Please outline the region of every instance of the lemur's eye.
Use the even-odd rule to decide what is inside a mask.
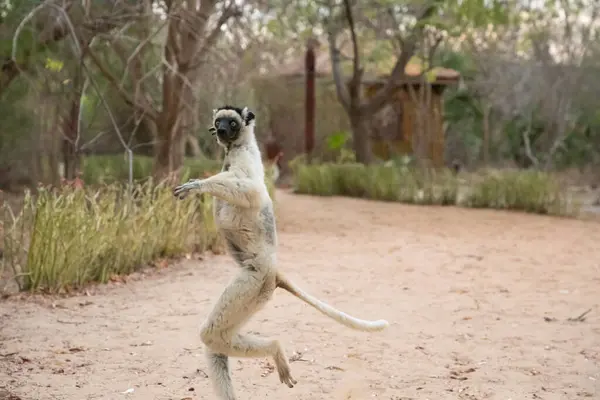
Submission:
[[[237,124],[236,121],[231,121],[230,124],[231,127],[234,128],[238,125]]]
[[[216,119],[214,123],[215,127],[218,127],[218,125],[220,121],[219,119]]]

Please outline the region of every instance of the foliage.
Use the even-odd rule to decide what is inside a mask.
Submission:
[[[21,290],[57,292],[78,288],[90,282],[105,282],[115,275],[128,274],[158,259],[179,256],[187,252],[222,251],[222,245],[213,220],[211,196],[198,195],[185,201],[178,201],[173,196],[171,187],[161,183],[157,184],[143,172],[136,170],[136,178],[145,181],[136,183],[129,194],[122,170],[111,170],[110,166],[120,165],[109,157],[90,157],[91,164],[97,167],[87,174],[96,184],[78,188],[67,185],[58,188],[40,187],[36,195],[27,193],[20,211],[16,214],[5,204],[1,224],[3,256],[0,272],[11,269]],[[184,180],[191,175],[201,177],[208,173],[210,164],[189,164]],[[275,187],[270,174],[270,170],[266,169],[265,180],[271,197],[275,203]],[[151,160],[143,157],[135,157],[142,170],[151,168]],[[101,172],[108,172],[110,176],[102,176]],[[101,162],[106,164],[100,169]]]
[[[120,183],[127,182],[129,173],[128,161],[126,155],[92,155],[84,158],[83,163],[83,181],[88,185]],[[199,179],[217,173],[221,168],[221,164],[219,161],[206,158],[186,158],[184,164],[182,174],[183,180],[192,179]],[[139,155],[134,155],[133,160],[133,181],[140,182],[150,179],[152,172],[153,161],[151,157]],[[272,198],[274,199],[275,193],[275,188],[270,167],[265,166],[265,182]]]
[[[356,160],[355,153],[346,146],[351,139],[351,134],[346,131],[339,131],[331,134],[327,136],[326,141],[326,145],[329,152],[333,153],[335,157],[336,162],[340,163],[351,162],[355,162]]]
[[[535,171],[518,171],[487,174],[472,186],[464,188],[457,176],[448,170],[430,171],[410,166],[404,166],[393,163],[366,165],[355,163],[339,163],[307,164],[295,159],[294,167],[295,189],[296,193],[327,196],[346,196],[424,205],[455,205],[478,208],[498,208],[523,211],[533,213],[559,215],[572,215],[576,209],[560,186],[549,174]],[[462,194],[463,189],[467,194]]]
[[[83,180],[88,184],[107,184],[117,182],[124,182],[128,181],[129,171],[128,157],[124,154],[118,155],[94,155],[88,156],[83,159]],[[216,160],[201,158],[187,158],[185,160],[182,175],[193,178],[201,178],[206,174],[214,174],[220,170],[221,164]],[[133,160],[133,177],[134,181],[139,181],[147,179],[152,175],[153,160],[150,156],[134,155]]]
[[[572,213],[574,204],[570,204],[569,200],[557,181],[547,173],[531,170],[523,171],[506,171],[488,174],[479,182],[474,183],[465,201],[465,205],[470,207],[481,208],[508,209],[540,214],[567,215]]]
[[[338,151],[343,148],[351,137],[349,133],[345,131],[333,133],[327,137],[327,146],[329,150],[334,151]]]
[[[220,245],[212,217],[211,199],[205,197],[200,201],[177,201],[172,194],[172,188],[149,181],[135,186],[131,199],[120,184],[107,185],[96,189],[64,187],[53,189],[41,187],[36,195],[27,194],[21,212],[15,215],[6,206],[4,212],[4,265],[13,269],[21,290],[57,292],[80,287],[89,282],[107,282],[113,275],[130,273],[160,257],[173,257],[185,252],[215,249]]]
[[[458,193],[458,182],[449,171],[434,172],[436,171],[425,172],[415,168],[392,165],[375,164],[366,166],[359,163],[325,163],[312,165],[300,164],[296,166],[295,171],[296,192],[307,194],[330,196],[338,195],[367,198],[386,201],[397,201],[407,203],[436,205],[456,205]]]

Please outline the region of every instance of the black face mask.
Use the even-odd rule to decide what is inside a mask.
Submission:
[[[213,131],[213,136],[215,133],[222,142],[231,142],[235,141],[238,137],[240,132],[241,127],[239,122],[234,118],[222,117],[224,118],[218,118],[215,122],[215,127]]]

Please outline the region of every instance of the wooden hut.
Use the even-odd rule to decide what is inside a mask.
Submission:
[[[420,66],[413,62],[406,66],[406,81],[398,83],[398,90],[393,102],[378,112],[371,124],[371,141],[374,152],[378,157],[386,159],[398,154],[412,154],[414,145],[420,143],[418,139],[426,135],[419,134],[421,126],[425,126],[428,132],[433,132],[427,152],[434,165],[443,165],[444,146],[441,96],[445,85],[456,81],[460,78],[459,72],[447,69],[437,68],[426,74],[427,80],[423,85]],[[268,119],[258,122],[260,132],[268,130],[283,152],[283,173],[288,170],[287,162],[304,152],[304,106],[305,72],[304,57],[298,57],[280,68],[276,73],[257,77],[253,81],[255,96],[259,112]],[[316,95],[315,142],[313,154],[326,159],[327,155],[326,137],[341,131],[350,131],[348,118],[337,97],[332,77],[330,57],[327,49],[316,52],[315,69]],[[364,80],[364,94],[366,98],[373,95],[385,82],[385,77]],[[427,103],[417,101],[424,93],[427,97]],[[423,104],[429,105],[425,110]]]
[[[253,79],[253,89],[259,115],[266,117],[265,121],[261,116],[257,122],[257,130],[261,135],[265,132],[269,132],[277,143],[283,154],[282,173],[289,171],[287,163],[305,150],[305,135],[304,131],[305,119],[305,84],[304,57],[298,57],[280,68],[276,73],[260,76]],[[316,102],[315,125],[315,143],[312,153],[322,158],[327,158],[326,138],[331,134],[342,131],[349,131],[350,127],[347,116],[337,97],[331,71],[328,52],[322,51],[316,53],[315,68],[315,82]]]
[[[405,79],[397,84],[398,88],[392,101],[376,114],[370,124],[371,129],[370,136],[373,151],[376,156],[383,159],[388,159],[396,154],[412,155],[419,154],[421,158],[427,158],[432,166],[439,167],[444,166],[444,138],[443,105],[442,94],[447,85],[456,83],[460,77],[459,71],[443,68],[434,68],[424,74],[418,61],[407,64],[405,71]],[[376,79],[367,79],[363,81],[366,98],[372,97],[387,82],[387,77],[380,77]]]

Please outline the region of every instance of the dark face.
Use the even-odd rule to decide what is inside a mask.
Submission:
[[[234,141],[238,138],[240,132],[241,126],[239,122],[236,118],[226,117],[220,117],[215,120],[215,126],[217,135],[220,141],[224,143],[230,143]]]

